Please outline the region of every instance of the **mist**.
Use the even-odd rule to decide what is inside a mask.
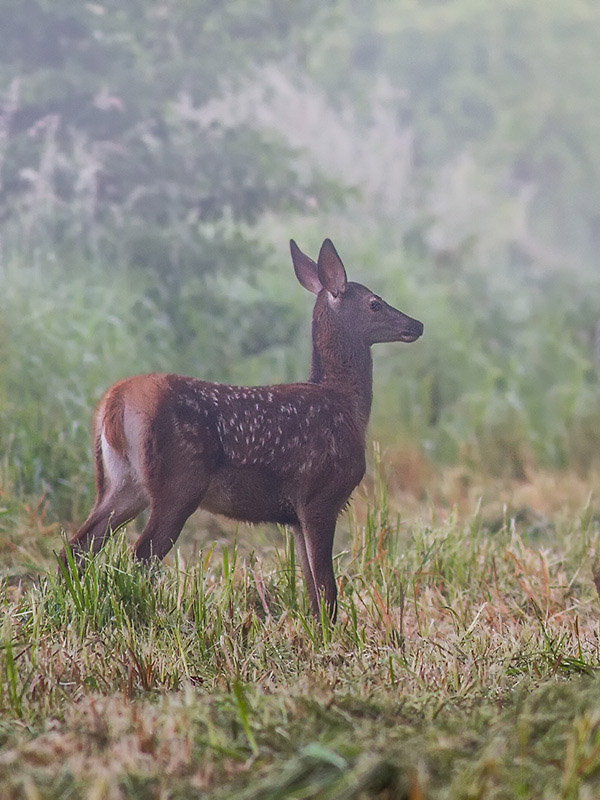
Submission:
[[[294,237],[314,258],[324,237],[333,239],[350,273],[425,322],[426,336],[413,350],[377,349],[375,434],[414,446],[427,459],[452,465],[466,458],[483,470],[522,476],[532,464],[588,468],[597,459],[600,412],[594,344],[600,288],[597,258],[600,101],[593,85],[600,12],[588,1],[568,9],[562,3],[398,2],[315,2],[308,0],[286,8],[205,3],[5,4],[1,37],[0,206],[4,387],[0,395],[2,447],[11,452],[10,473],[26,487],[74,497],[89,494],[90,468],[80,466],[87,446],[87,411],[110,382],[131,372],[177,371],[219,381],[256,384],[300,379],[308,375],[310,304],[293,279],[287,242]],[[43,395],[48,401],[41,421],[38,401]]]

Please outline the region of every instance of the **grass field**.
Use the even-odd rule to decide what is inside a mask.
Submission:
[[[589,491],[591,483],[572,474],[535,474],[518,483],[479,481],[461,471],[428,475],[426,498],[420,489],[402,490],[394,483],[394,454],[382,458],[390,477],[372,476],[358,492],[350,514],[339,524],[337,569],[341,601],[338,625],[318,625],[308,616],[307,601],[290,539],[271,529],[221,527],[201,516],[184,533],[180,552],[150,574],[129,562],[125,536],[117,536],[102,557],[89,563],[84,574],[57,581],[52,551],[60,546],[60,529],[45,520],[43,503],[29,506],[4,494],[0,518],[0,544],[4,564],[0,704],[0,796],[3,800],[77,798],[411,798],[592,798],[600,795],[600,645],[599,606],[593,575],[600,530],[600,513]]]

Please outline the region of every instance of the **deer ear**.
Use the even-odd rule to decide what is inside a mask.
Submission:
[[[294,240],[290,240],[290,250],[295,273],[298,280],[303,287],[314,294],[318,294],[323,288],[318,275],[318,268],[316,263],[301,251]]]
[[[325,288],[335,297],[344,292],[347,285],[347,276],[342,262],[333,244],[330,239],[325,239],[320,250],[318,260],[318,277],[323,287]]]

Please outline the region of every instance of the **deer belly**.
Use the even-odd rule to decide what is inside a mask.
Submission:
[[[200,504],[201,508],[241,521],[250,522],[270,522],[280,524],[294,524],[298,521],[295,513],[283,490],[282,481],[268,471],[253,467],[227,468],[214,475]]]

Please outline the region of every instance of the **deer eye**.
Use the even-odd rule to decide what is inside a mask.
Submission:
[[[370,307],[371,311],[377,312],[382,310],[382,302],[376,299],[372,299],[370,302]]]

